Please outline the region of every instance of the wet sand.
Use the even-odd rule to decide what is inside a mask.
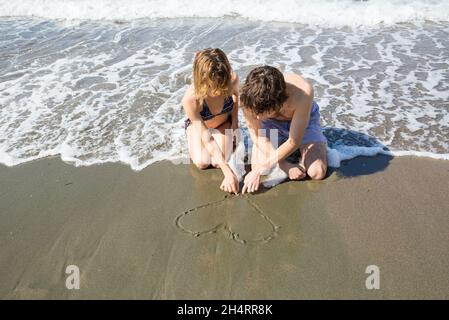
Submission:
[[[137,172],[122,164],[108,164],[85,167],[75,167],[56,158],[48,158],[13,167],[0,166],[0,297],[4,299],[117,299],[357,299],[449,299],[449,162],[422,158],[377,156],[371,158],[359,157],[345,163],[324,181],[286,182],[272,189],[248,196],[226,196],[218,188],[222,176],[218,170],[199,171],[192,166],[161,162]],[[80,290],[68,290],[65,286],[67,265],[77,265],[81,271]],[[368,265],[377,265],[380,270],[380,290],[367,290],[365,269]]]

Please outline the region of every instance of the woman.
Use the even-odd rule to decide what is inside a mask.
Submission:
[[[193,65],[193,84],[187,90],[181,102],[188,118],[185,122],[185,126],[188,142],[189,154],[194,164],[200,169],[206,169],[211,165],[222,170],[224,179],[220,187],[222,191],[237,193],[239,189],[239,182],[228,163],[232,151],[233,141],[233,131],[238,129],[238,103],[239,99],[238,88],[238,76],[234,73],[224,52],[217,48],[207,48],[196,53]]]

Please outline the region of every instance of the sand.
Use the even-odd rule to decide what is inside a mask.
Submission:
[[[123,164],[106,164],[87,167],[75,167],[56,158],[48,158],[12,167],[0,166],[0,297],[4,299],[330,299],[449,299],[449,162],[424,158],[375,156],[371,158],[360,157],[344,163],[340,169],[331,171],[324,181],[287,182],[254,195],[226,196],[218,187],[221,180],[220,171],[212,169],[201,172],[192,166],[159,162],[137,173]],[[79,290],[68,290],[65,286],[67,265],[78,265],[81,275]],[[377,265],[380,271],[380,290],[368,290],[365,286],[367,265]]]

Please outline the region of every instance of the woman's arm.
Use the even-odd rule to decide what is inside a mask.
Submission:
[[[229,177],[230,175],[234,175],[231,169],[227,163],[223,154],[214,139],[212,139],[212,135],[204,123],[200,114],[200,108],[199,104],[195,98],[194,99],[193,91],[190,87],[188,91],[182,100],[182,104],[188,118],[191,120],[194,132],[200,138],[209,154],[216,160],[225,177]]]

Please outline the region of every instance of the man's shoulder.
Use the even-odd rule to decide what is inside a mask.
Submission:
[[[284,74],[284,78],[286,82],[298,88],[307,93],[311,91],[312,90],[312,86],[310,82],[299,74],[291,73],[287,73],[289,74]]]
[[[309,81],[305,79],[299,75],[293,74],[284,75],[288,90],[288,97],[287,104],[290,106],[291,110],[306,110],[309,103],[311,96],[313,100],[313,88]]]
[[[290,74],[284,74],[284,78],[286,83],[291,87],[290,91],[291,91],[292,98],[294,97],[297,99],[301,99],[305,96],[313,95],[313,87],[311,83],[309,81],[298,74],[292,73],[288,73]]]
[[[304,78],[299,74],[298,73],[286,72],[288,73],[283,73],[285,81],[289,82],[292,81],[298,81]]]

